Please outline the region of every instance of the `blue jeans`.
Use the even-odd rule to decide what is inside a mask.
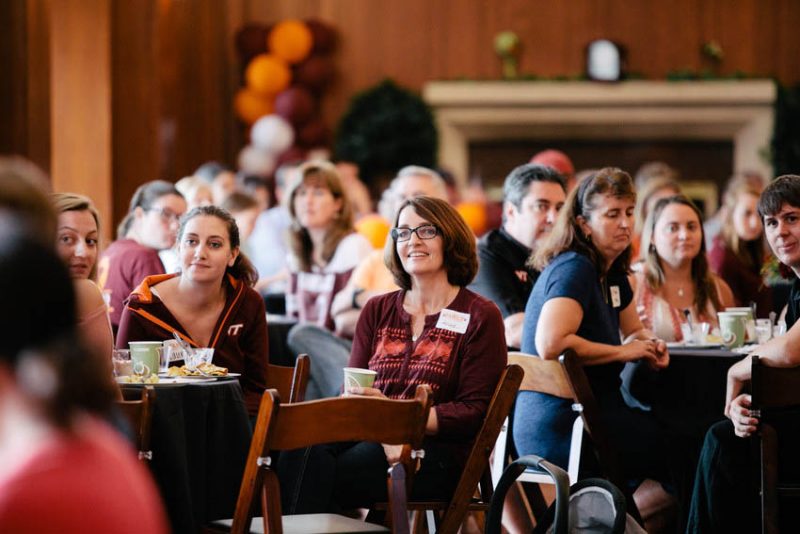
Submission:
[[[295,354],[305,353],[309,355],[311,365],[308,384],[305,399],[310,400],[339,396],[342,390],[343,382],[343,368],[347,366],[349,360],[352,342],[337,336],[325,329],[311,324],[296,324],[288,333],[287,344]]]

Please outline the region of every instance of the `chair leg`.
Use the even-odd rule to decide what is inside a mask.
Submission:
[[[533,514],[534,518],[538,523],[543,518],[546,511],[547,511],[548,505],[541,490],[541,486],[537,483],[522,483],[518,484],[522,487],[524,497],[526,498]]]

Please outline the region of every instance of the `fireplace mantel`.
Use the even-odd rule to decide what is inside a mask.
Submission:
[[[739,80],[735,81],[631,81],[612,84],[591,82],[506,82],[500,81],[472,82],[460,81],[427,83],[423,93],[425,101],[433,108],[439,131],[439,159],[442,166],[452,170],[461,181],[468,177],[468,154],[470,141],[537,140],[581,139],[728,140],[734,144],[733,170],[755,169],[770,177],[772,170],[759,154],[769,146],[772,133],[775,86],[770,80]]]

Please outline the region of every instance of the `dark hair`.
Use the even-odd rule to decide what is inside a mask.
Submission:
[[[658,289],[665,283],[665,273],[653,241],[655,227],[661,215],[666,207],[675,204],[689,207],[696,215],[701,233],[699,253],[691,260],[691,275],[695,290],[694,303],[698,312],[704,313],[710,300],[714,310],[719,310],[721,306],[713,275],[709,268],[706,252],[704,230],[702,224],[702,215],[698,208],[689,198],[682,194],[659,199],[648,216],[643,227],[642,242],[645,282],[653,291]]]
[[[413,208],[417,215],[436,226],[443,241],[443,266],[446,270],[449,283],[455,286],[463,287],[471,283],[477,272],[478,266],[475,240],[474,235],[461,216],[447,201],[431,197],[421,196],[408,199],[402,203],[396,213],[393,227],[397,226],[401,212],[407,207]],[[406,290],[411,290],[411,277],[404,269],[397,253],[395,239],[387,240],[384,251],[384,261],[398,286]]]
[[[580,227],[578,217],[588,219],[596,207],[596,198],[603,195],[609,195],[619,198],[629,198],[635,202],[636,198],[633,181],[628,173],[616,167],[606,167],[586,177],[579,185],[570,192],[552,230],[528,262],[535,268],[541,271],[558,255],[566,251],[575,251],[585,255],[590,259],[599,273],[603,272],[604,264],[601,254],[592,242],[590,237],[585,236]],[[609,272],[627,273],[630,269],[631,247],[630,245],[611,265]]]
[[[51,423],[69,429],[74,414],[81,409],[103,414],[107,412],[115,395],[115,389],[108,375],[108,369],[99,358],[88,357],[77,330],[76,304],[73,286],[66,267],[56,254],[53,248],[22,234],[3,231],[0,240],[0,287],[6,304],[0,307],[0,361],[10,366],[15,372],[17,384],[28,396],[38,402]]]
[[[777,214],[785,203],[796,208],[800,208],[800,175],[789,174],[778,177],[765,188],[760,197],[757,208],[759,215],[763,218]]]
[[[117,229],[117,236],[120,240],[125,237],[130,229],[136,208],[141,208],[146,211],[151,208],[156,201],[164,196],[173,195],[184,198],[178,189],[172,183],[162,180],[154,180],[143,184],[138,187],[134,193],[131,199],[128,212],[119,225]]]
[[[254,195],[258,189],[263,188],[267,191],[268,197],[268,203],[267,208],[271,208],[277,205],[275,191],[275,179],[271,176],[264,176],[253,174],[240,174],[239,179],[243,190],[251,195]]]
[[[219,162],[215,161],[211,161],[204,163],[197,168],[193,174],[207,184],[210,185],[218,175],[224,172],[233,172],[230,168]]]
[[[249,194],[238,191],[234,191],[226,197],[224,201],[221,203],[220,207],[230,213],[236,213],[254,208],[258,208],[258,202]]]
[[[52,246],[56,238],[57,217],[48,198],[48,181],[43,172],[34,164],[20,157],[8,157],[2,156],[0,160],[0,213],[4,212],[9,216],[10,220],[1,224],[15,223],[23,231],[40,240],[47,245]]]
[[[517,167],[512,170],[505,179],[503,187],[504,201],[513,204],[517,209],[521,209],[524,197],[528,194],[531,182],[548,182],[558,184],[566,194],[566,183],[564,177],[556,169],[544,165],[528,163]]]
[[[326,233],[323,244],[322,257],[325,262],[330,261],[335,253],[340,242],[348,235],[354,232],[352,205],[348,200],[338,173],[333,165],[328,162],[316,161],[305,163],[299,167],[286,196],[286,202],[292,221],[289,231],[289,243],[291,251],[297,259],[301,271],[307,272],[311,271],[312,263],[313,244],[307,229],[302,226],[295,213],[294,200],[299,189],[304,184],[311,183],[328,189],[335,199],[342,201],[341,210]]]
[[[177,234],[179,243],[188,222],[194,218],[200,216],[209,216],[218,218],[225,223],[228,233],[231,249],[239,249],[239,253],[233,266],[226,267],[226,273],[241,281],[252,288],[258,280],[258,273],[256,269],[240,248],[241,244],[238,226],[229,212],[219,207],[211,205],[206,206],[199,206],[192,209],[181,218],[180,226]]]

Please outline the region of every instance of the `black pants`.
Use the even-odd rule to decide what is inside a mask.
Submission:
[[[385,502],[387,498],[387,471],[389,467],[381,444],[366,442],[321,445],[282,453],[278,463],[283,513],[288,514],[315,513],[336,513],[353,508],[370,508],[377,502]],[[435,444],[425,444],[425,457],[414,479],[411,498],[419,500],[449,499],[460,476],[461,465],[450,448]]]
[[[761,511],[758,496],[758,452],[752,439],[744,439],[735,435],[732,421],[726,420],[713,425],[707,433],[699,461],[691,503],[687,532],[693,533],[760,532]],[[779,477],[783,480],[800,480],[800,460],[797,456],[797,447],[800,442],[800,429],[797,424],[799,414],[794,411],[772,417],[779,435]],[[780,501],[780,524],[786,532],[796,530],[795,503]]]

